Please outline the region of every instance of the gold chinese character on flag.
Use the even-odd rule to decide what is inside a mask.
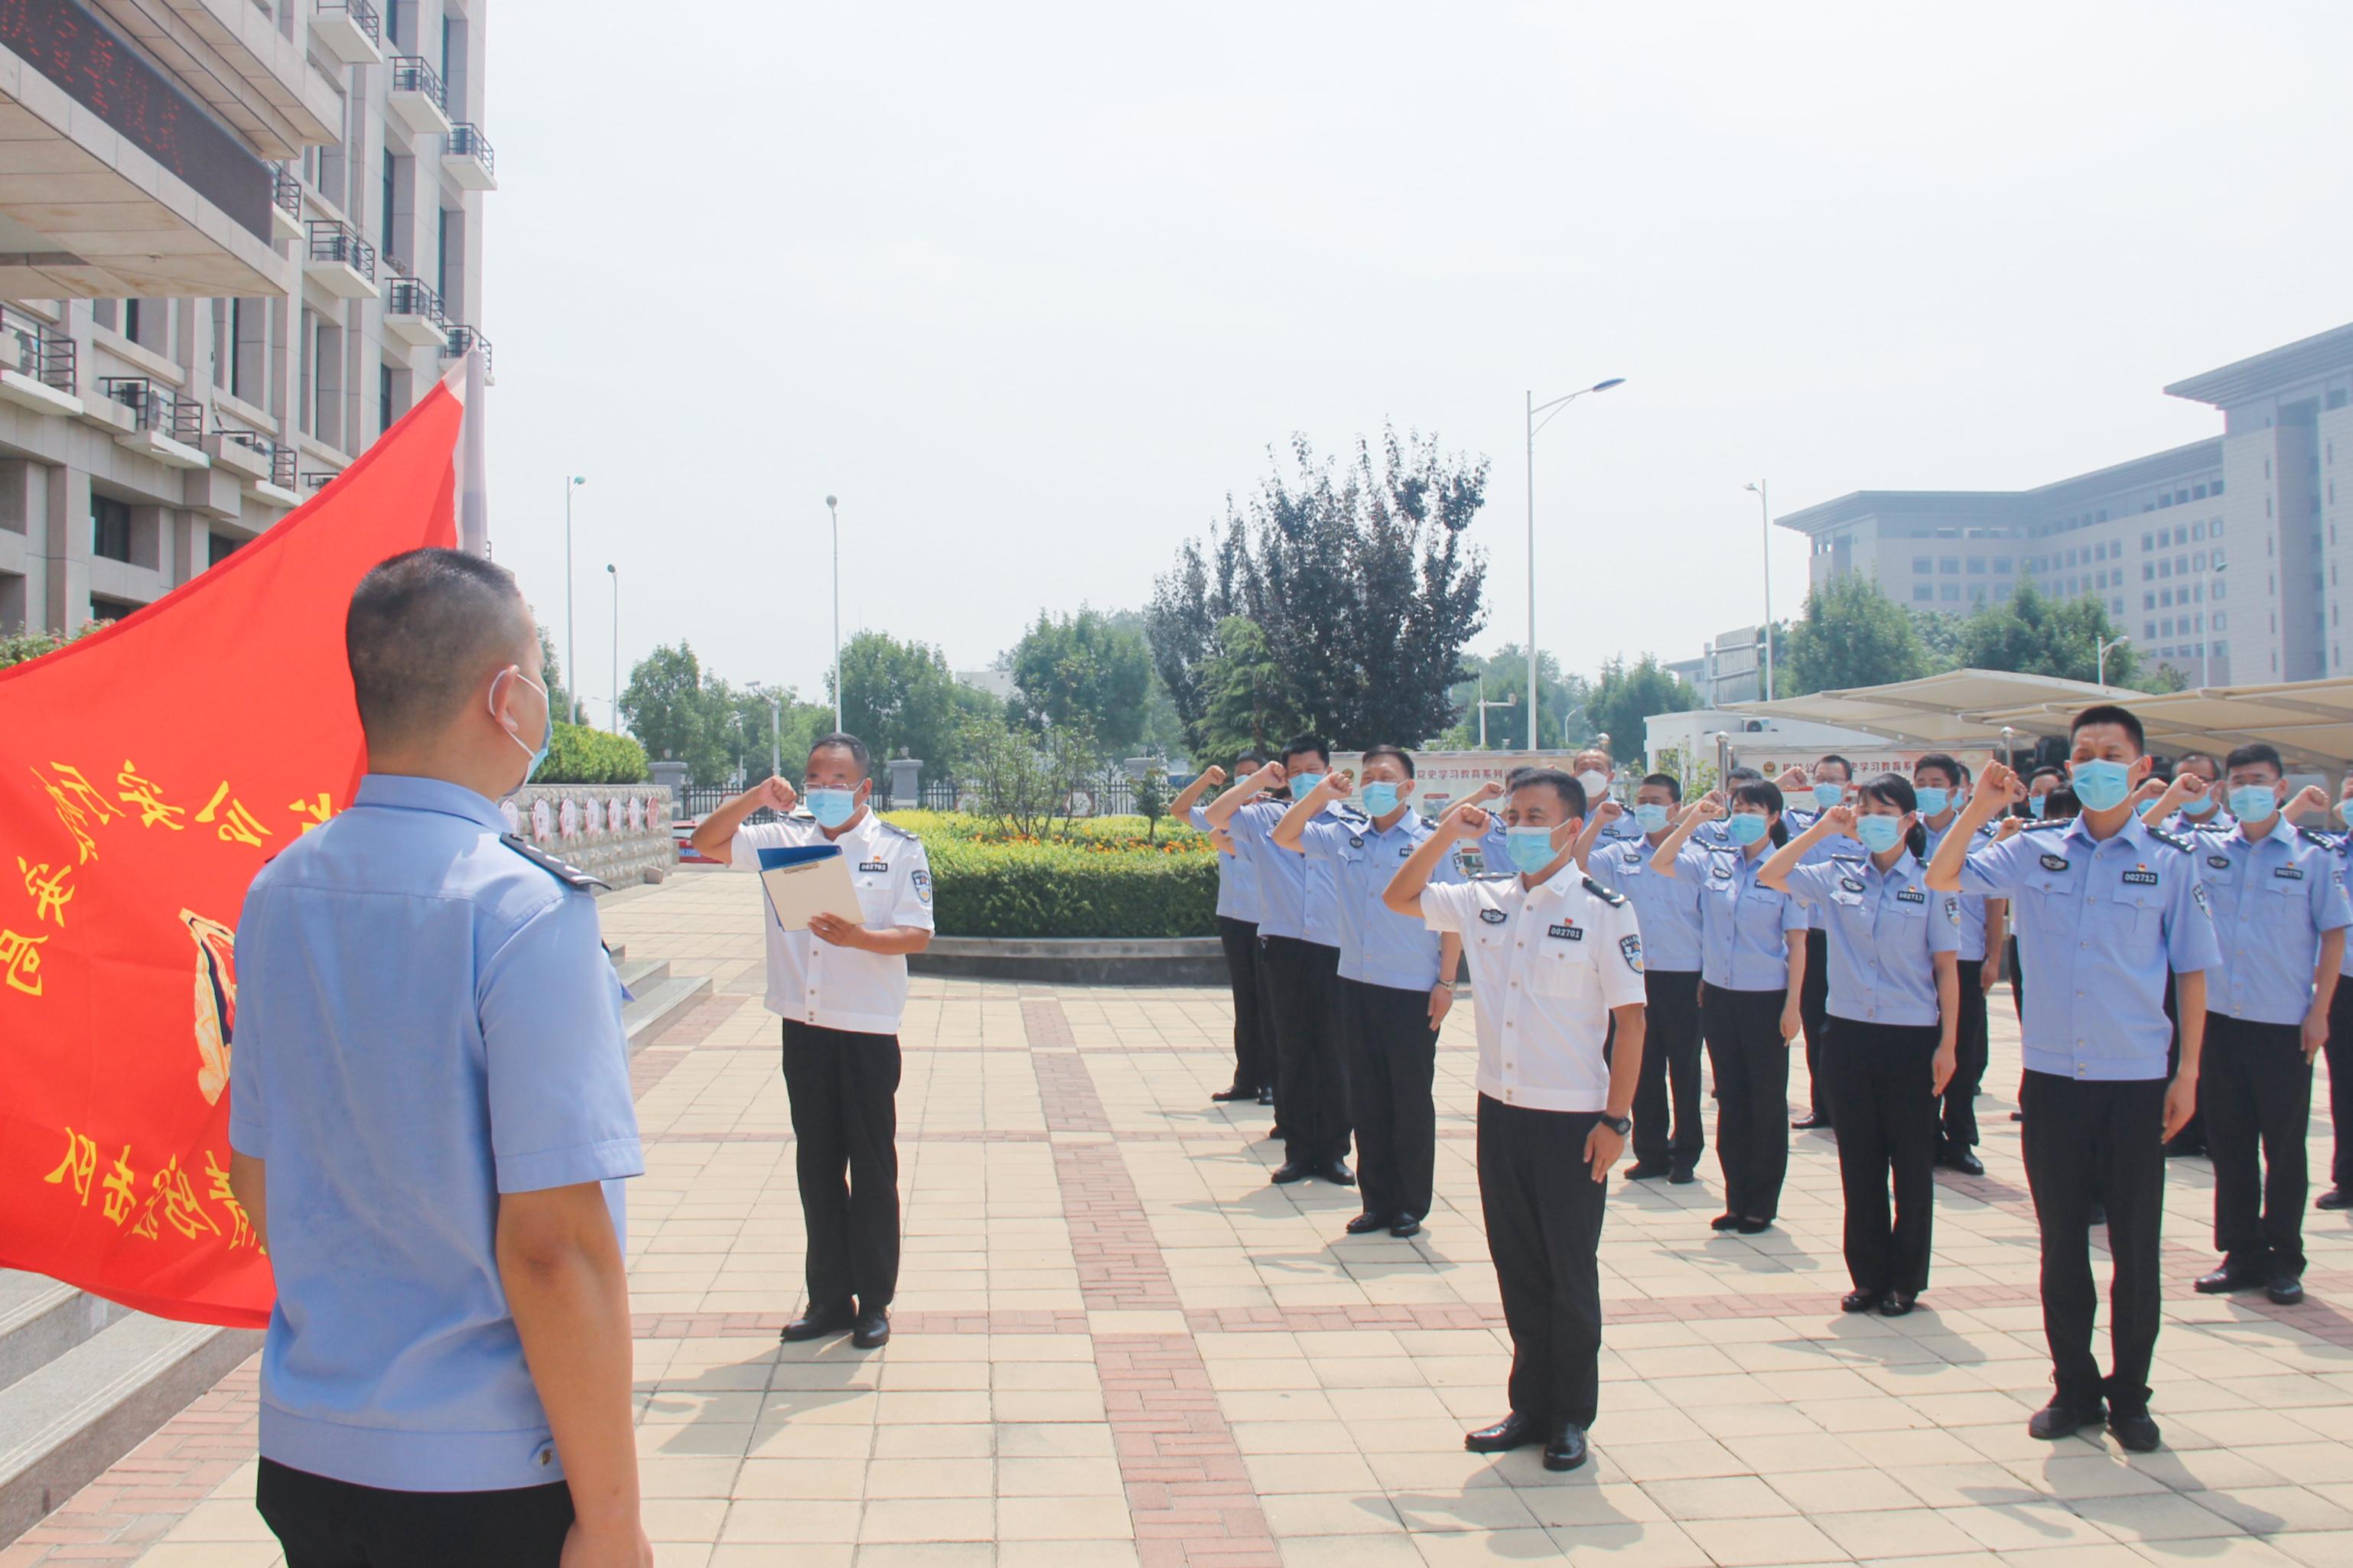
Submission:
[[[232,1248],[255,1245],[258,1239],[246,1212],[229,1186],[228,1173],[221,1169],[211,1151],[206,1149],[204,1152],[205,1172],[210,1181],[206,1197],[225,1206],[232,1221],[229,1243]]]
[[[240,843],[251,847],[260,847],[262,837],[275,836],[239,801],[228,798],[230,785],[225,780],[195,819],[198,823],[214,824],[224,800],[227,798],[227,811],[218,816],[217,836],[222,842]]]
[[[27,768],[51,799],[56,815],[75,840],[79,850],[78,864],[85,864],[97,856],[92,826],[104,825],[114,814],[78,769],[69,764],[52,763],[50,766],[56,777],[45,777],[37,767]]]
[[[134,763],[127,759],[116,778],[122,790],[117,798],[139,813],[142,826],[164,826],[174,831],[183,831],[185,826],[176,819],[186,815],[185,808],[169,805],[161,799],[159,785],[137,774]]]
[[[132,1226],[132,1234],[152,1240],[159,1235],[159,1220],[180,1233],[184,1238],[194,1239],[201,1229],[218,1236],[219,1228],[199,1204],[189,1178],[174,1154],[152,1178],[153,1193],[138,1223]]]
[[[126,1143],[103,1182],[102,1208],[108,1221],[121,1226],[136,1201],[134,1187],[135,1174],[129,1162],[130,1146]]]
[[[65,884],[73,868],[58,867],[54,871],[47,862],[29,866],[21,855],[16,860],[27,893],[36,900],[35,916],[37,921],[52,921],[62,930],[65,925],[62,907],[73,898],[75,891]]]
[[[82,1206],[87,1206],[99,1153],[93,1138],[77,1132],[68,1126],[66,1152],[58,1166],[43,1179],[48,1184],[62,1184],[69,1181]]]
[[[304,818],[301,833],[306,834],[325,823],[334,813],[330,795],[325,792],[320,792],[313,801],[297,800],[290,804],[289,809]]]
[[[11,930],[0,929],[0,980],[12,989],[37,997],[42,994],[40,946],[51,939],[45,937],[27,936]]]

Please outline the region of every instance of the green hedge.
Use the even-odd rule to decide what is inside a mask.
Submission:
[[[529,782],[541,784],[604,784],[641,783],[650,778],[647,753],[640,743],[628,736],[611,734],[587,726],[558,721],[554,723],[548,756]]]
[[[1166,938],[1214,936],[1218,879],[1215,852],[1199,835],[1164,825],[1153,841],[1145,841],[1142,818],[1112,818],[1083,824],[1076,841],[1011,841],[980,819],[942,813],[892,813],[891,820],[923,837],[934,877],[935,918],[940,935],[1007,938]]]

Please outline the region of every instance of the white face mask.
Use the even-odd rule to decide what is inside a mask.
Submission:
[[[1604,795],[1609,785],[1609,775],[1598,770],[1588,769],[1576,775],[1586,793],[1589,803],[1597,801]]]

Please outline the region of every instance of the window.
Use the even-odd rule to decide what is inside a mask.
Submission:
[[[1969,558],[1967,563],[1967,571],[1970,575],[1983,575],[1987,569],[1987,561],[1983,558]]]
[[[2154,610],[2157,606],[2157,595],[2153,592],[2144,592],[2144,610]]]
[[[129,505],[116,500],[92,493],[90,512],[93,528],[92,552],[96,556],[127,563],[132,561],[132,519]]]
[[[2191,538],[2193,542],[2201,541],[2205,538],[2206,529],[2205,523],[2200,522],[2192,524],[2191,532]]]
[[[1934,589],[1932,585],[1924,583],[1915,584],[1913,591],[1913,596],[1915,601],[1928,601],[1934,598]]]
[[[2158,563],[2158,575],[2161,578],[2169,578],[2173,574],[2172,561],[2167,560]]]
[[[216,532],[209,535],[207,549],[208,557],[207,566],[218,566],[240,547],[242,541]]]
[[[2227,613],[2217,611],[2212,618],[2212,626],[2214,630],[2219,631],[2225,630],[2227,626]]]
[[[2157,531],[2156,544],[2159,549],[2169,547],[2172,542],[2173,531],[2169,529],[2161,529]]]
[[[2116,598],[2110,601],[2110,610],[2112,615],[2121,617],[2125,612],[2125,604],[2123,599]]]
[[[2141,539],[2141,548],[2145,552],[2150,551],[2154,548],[2154,537],[2152,533],[2144,532]]]
[[[378,405],[379,408],[378,433],[388,430],[394,422],[394,370],[389,363],[379,363]]]
[[[2010,574],[2012,571],[2012,558],[2006,556],[1993,558],[1992,568],[1997,574]]]
[[[2193,500],[2206,499],[2209,493],[2208,487],[2203,484],[2193,486],[2191,495]]]
[[[1960,570],[1958,558],[1944,557],[1939,560],[1938,570],[1941,574],[1957,574]]]
[[[2175,504],[2187,504],[2189,499],[2189,492],[2186,488],[2173,492],[2173,500]]]
[[[2159,606],[2164,607],[2170,607],[2175,602],[2173,589],[2164,589],[2158,595]]]
[[[1944,601],[1957,601],[1959,597],[1959,585],[1956,584],[1945,584],[1941,585],[1940,599]]]
[[[2219,517],[2212,520],[2211,524],[2212,536],[2218,539],[2224,535],[2224,520]],[[2221,489],[2218,484],[2217,489]]]
[[[2168,493],[2158,496],[2155,504],[2158,509],[2167,509],[2174,504],[2171,495]]]
[[[2224,480],[2218,479],[2211,483],[2210,494],[2213,496],[2219,496],[2224,493]],[[2219,521],[2216,525],[2219,531]]]
[[[2144,622],[2144,628],[2143,637],[2144,640],[2152,640],[2157,637],[2156,623],[2152,621]]]
[[[2143,582],[2154,581],[2156,576],[2156,568],[2154,563],[2144,561],[2143,565]]]
[[[1933,570],[1933,560],[1929,557],[1913,557],[1912,562],[1912,571],[1916,574],[1929,574]]]
[[[396,255],[404,248],[398,245],[395,230],[396,156],[388,147],[383,153],[382,166],[380,225],[382,252],[387,257]]]
[[[2078,564],[2078,550],[2071,548],[2065,552],[2063,564],[2072,567]]]
[[[1974,603],[1983,604],[1987,598],[1986,585],[1982,584],[1970,584],[1968,587],[1968,597]]]

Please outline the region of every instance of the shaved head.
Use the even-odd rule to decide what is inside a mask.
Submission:
[[[511,664],[529,669],[537,650],[527,609],[511,573],[485,560],[456,551],[428,547],[394,556],[369,571],[353,594],[346,618],[347,654],[361,721],[372,749],[396,748],[427,740],[450,721],[486,678]]]

